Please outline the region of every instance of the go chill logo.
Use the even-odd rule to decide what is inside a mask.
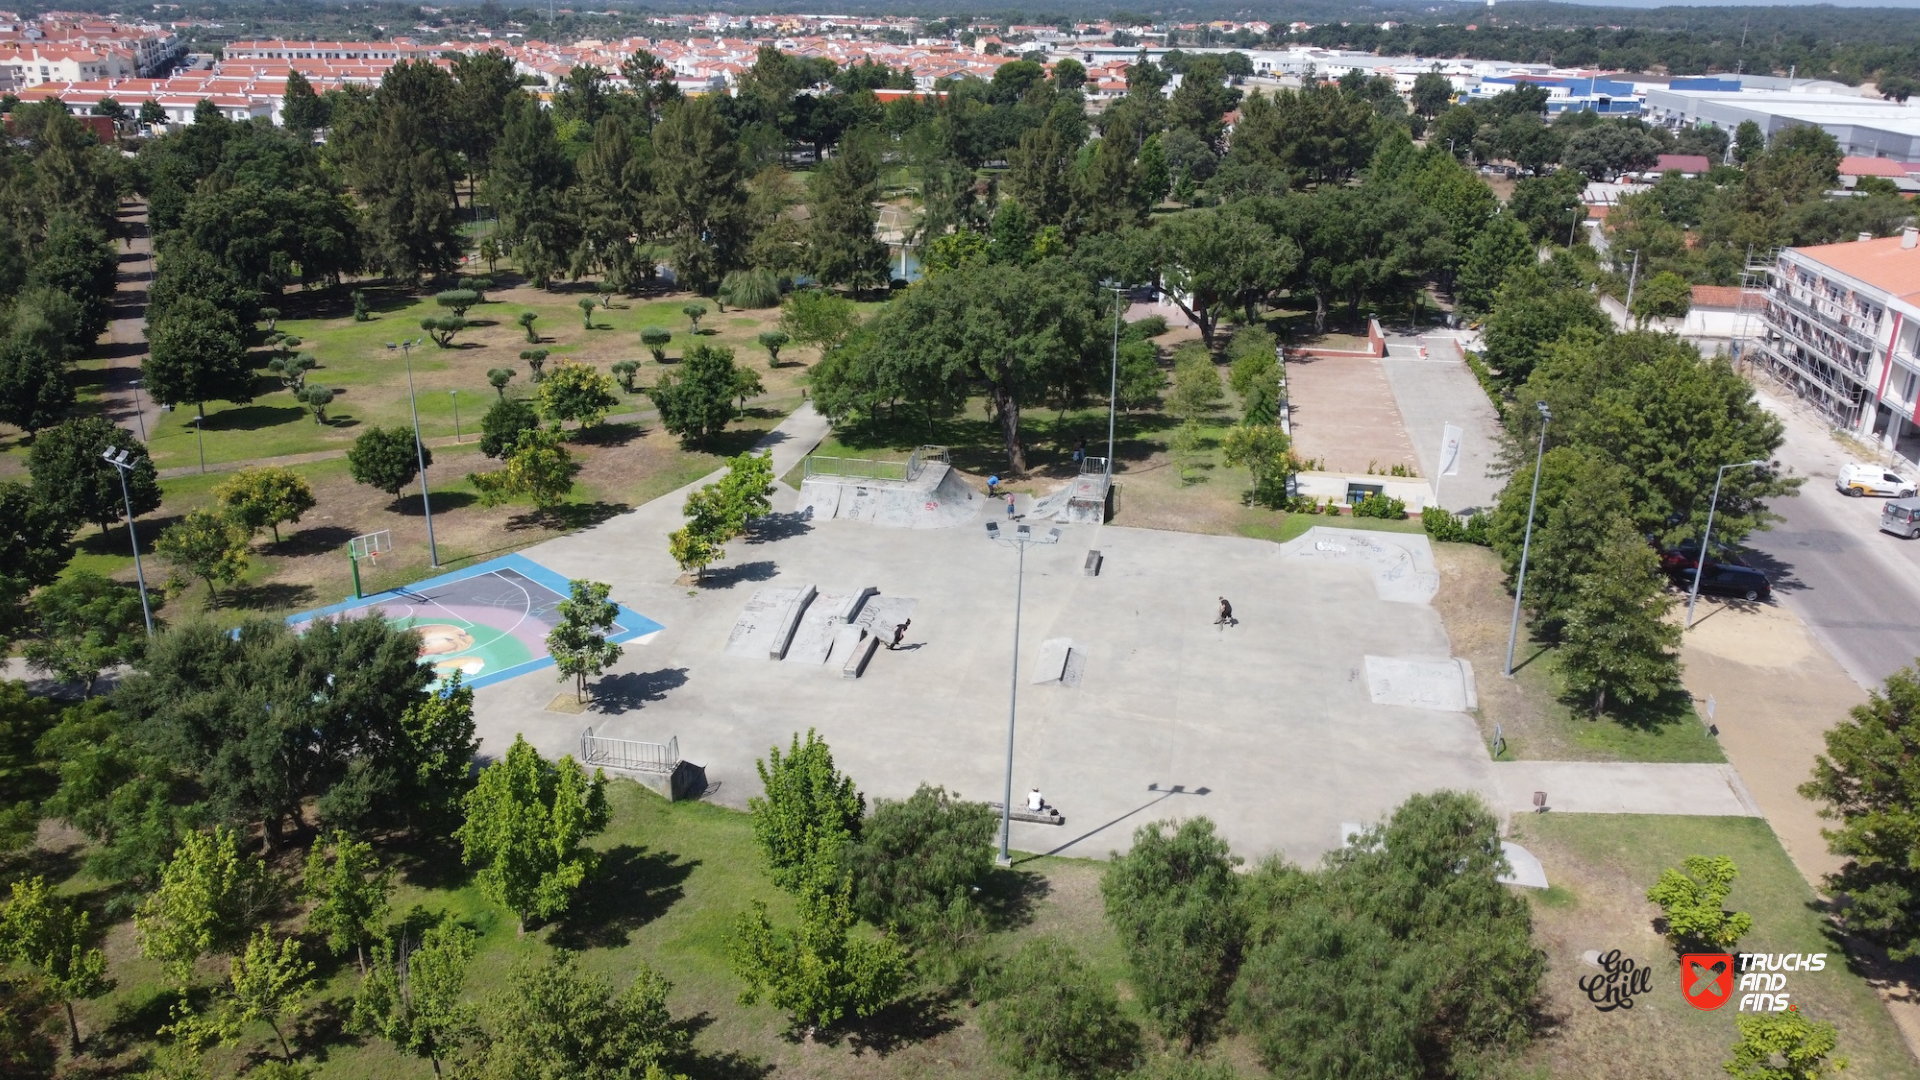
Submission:
[[[1826,954],[1740,954],[1737,958],[1729,954],[1687,954],[1682,957],[1682,995],[1688,1003],[1701,1010],[1716,1010],[1738,995],[1737,1012],[1780,1012],[1794,1009],[1787,989],[1789,973],[1824,971]]]

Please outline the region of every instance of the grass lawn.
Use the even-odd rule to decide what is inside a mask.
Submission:
[[[1541,858],[1553,889],[1532,893],[1536,943],[1549,955],[1545,986],[1549,1028],[1510,1074],[1516,1076],[1611,1076],[1645,1078],[1698,1078],[1723,1075],[1719,1066],[1736,1037],[1738,997],[1715,1012],[1700,1011],[1683,1001],[1676,953],[1652,927],[1660,909],[1643,898],[1661,870],[1691,855],[1726,855],[1741,869],[1727,908],[1752,914],[1756,928],[1739,946],[1749,952],[1829,954],[1824,972],[1787,975],[1787,989],[1799,1011],[1839,1027],[1839,1053],[1852,1060],[1847,1074],[1886,1080],[1920,1077],[1886,1009],[1868,982],[1841,952],[1814,897],[1763,819],[1563,814],[1518,817],[1513,838]],[[1582,961],[1583,952],[1616,950],[1653,970],[1651,991],[1635,999],[1633,1009],[1599,1013],[1576,986],[1579,977],[1599,970]]]
[[[1514,678],[1502,678],[1513,606],[1496,555],[1489,549],[1466,544],[1438,543],[1433,545],[1442,584],[1434,603],[1445,621],[1454,654],[1468,659],[1475,667],[1479,704],[1475,716],[1490,746],[1497,724],[1511,759],[1677,762],[1721,762],[1725,757],[1685,691],[1676,691],[1622,719],[1609,716],[1597,720],[1561,700],[1557,655],[1551,646],[1523,637],[1516,645]]]
[[[570,283],[545,291],[522,285],[490,291],[466,316],[471,325],[444,350],[427,341],[412,350],[413,383],[424,438],[453,437],[457,404],[461,431],[471,436],[497,395],[487,382],[487,371],[502,366],[519,372],[508,392],[531,396],[530,369],[519,353],[534,347],[549,350],[548,364],[571,358],[606,370],[612,363],[630,359],[644,362],[636,384],[651,384],[664,371],[638,339],[642,326],[663,326],[675,335],[666,352],[670,367],[693,339],[681,308],[694,301],[707,306],[698,341],[733,348],[738,362],[758,372],[768,391],[756,404],[783,414],[799,403],[804,354],[792,349],[775,370],[755,337],[778,322],[779,309],[719,311],[716,302],[677,292],[640,300],[616,297],[610,308],[595,306],[589,331],[575,302],[598,297],[590,283]],[[274,352],[263,346],[253,353],[260,371],[252,404],[208,403],[204,441],[209,464],[347,448],[366,425],[394,426],[411,424],[405,356],[384,343],[424,337],[419,320],[444,315],[429,291],[417,295],[362,283],[376,314],[369,322],[353,322],[347,287],[281,296],[278,329],[302,339],[297,351],[311,353],[320,363],[308,380],[336,391],[326,423],[316,423],[264,367]],[[190,408],[166,414],[151,435],[150,450],[161,469],[197,465],[200,457]],[[651,410],[644,396],[624,394],[616,413]],[[525,311],[537,313],[535,346],[516,320]]]
[[[484,900],[451,854],[399,855],[400,879],[391,905],[396,917],[417,906],[467,924],[481,934],[480,950],[466,983],[475,1000],[499,989],[514,962],[568,948],[621,987],[644,962],[672,980],[671,1009],[696,1032],[693,1077],[732,1080],[776,1071],[845,1077],[946,1075],[995,1076],[968,1002],[924,992],[828,1041],[803,1042],[786,1035],[784,1016],[767,1005],[743,1006],[725,951],[735,920],[755,899],[767,901],[776,924],[791,923],[792,900],[769,884],[745,814],[700,802],[668,803],[630,781],[616,780],[611,786],[612,824],[592,845],[603,853],[601,875],[557,922],[518,937],[512,915]],[[995,875],[989,889],[1003,929],[994,947],[1008,950],[1031,934],[1059,934],[1080,949],[1101,977],[1117,983],[1124,978],[1124,957],[1105,923],[1098,889],[1099,863],[1035,857]],[[322,953],[322,980],[293,1041],[320,1076],[377,1080],[430,1077],[430,1065],[402,1056],[381,1040],[351,1036],[342,1026],[359,974],[351,956],[335,960]],[[126,1066],[164,1018],[166,1001],[158,967],[139,957],[130,923],[121,920],[108,931],[110,966],[120,984],[111,995],[80,1006],[80,1020],[98,1056]],[[214,1055],[214,1075],[230,1075],[278,1050],[265,1025],[254,1025],[237,1048]],[[208,961],[199,980],[212,985],[224,964]],[[298,912],[288,911],[282,929],[298,928]],[[90,883],[77,878],[68,889],[86,895]],[[49,852],[50,861],[67,861],[77,851]]]
[[[430,468],[434,528],[442,570],[532,545],[622,512],[692,482],[720,467],[725,457],[746,450],[780,419],[772,411],[756,408],[705,448],[689,450],[655,424],[615,423],[578,435],[569,446],[582,466],[571,501],[550,517],[536,517],[529,505],[482,506],[466,475],[499,467],[479,453],[476,436],[461,445],[436,447]],[[416,486],[395,498],[353,482],[342,457],[289,466],[313,487],[317,504],[298,524],[282,526],[280,543],[263,531],[252,545],[248,575],[235,587],[221,589],[220,605],[210,611],[205,583],[192,584],[169,597],[158,617],[171,622],[207,614],[226,624],[259,614],[280,615],[335,602],[352,594],[351,566],[344,553],[349,538],[385,529],[391,532],[394,552],[375,564],[361,564],[362,583],[371,593],[440,573],[429,565],[425,523]],[[213,490],[228,474],[192,472],[162,480],[162,509],[138,520],[147,580],[158,596],[170,569],[152,550],[156,536],[190,510],[213,503]],[[124,527],[102,533],[89,526],[77,538],[78,551],[71,565],[132,582],[135,573]]]

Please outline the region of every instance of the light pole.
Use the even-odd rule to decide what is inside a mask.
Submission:
[[[1530,552],[1530,539],[1543,461],[1545,436],[1551,421],[1550,409],[1543,400],[1536,403],[1542,419],[1528,517],[1523,542],[1523,552],[1516,585],[1516,590],[1504,675],[1511,678],[1513,671],[1513,661],[1528,559]]]
[[[409,396],[422,496],[423,513],[428,534],[430,553],[430,566],[437,569],[439,565],[431,515],[428,481],[423,444],[421,440],[413,380],[410,363],[410,350],[421,339],[413,339],[395,343],[385,343],[389,351],[398,348],[404,352],[409,388]]]
[[[1627,317],[1630,322],[1633,318],[1631,308],[1637,277],[1638,253],[1636,249],[1628,252],[1633,255],[1633,259],[1625,305]]]
[[[1028,524],[1017,524],[1014,537],[1004,537],[998,523],[990,521],[985,527],[990,541],[1010,543],[1018,549],[1019,555],[1016,583],[1016,606],[1009,699],[1007,749],[1004,791],[1002,833],[998,865],[1011,866],[1010,835],[1014,741],[1017,709],[1018,666],[1021,615],[1023,603],[1025,550],[1034,543],[1057,543],[1058,529],[1052,530],[1046,539],[1036,541]]]
[[[195,415],[191,418],[196,429],[196,436],[199,459],[199,470],[203,475],[206,471],[206,466],[204,454],[204,442],[203,431],[204,413],[198,410]],[[197,410],[203,408],[203,406],[197,406]]]
[[[155,635],[134,523],[127,474],[138,463],[127,449],[108,449],[102,453],[103,459],[116,468],[123,490],[126,512],[126,519],[136,567],[136,572],[147,633],[150,639]]]
[[[1115,420],[1117,405],[1117,346],[1121,320],[1122,296],[1126,286],[1109,281],[1102,281],[1102,288],[1112,290],[1115,295],[1115,306],[1110,379],[1109,412],[1109,434],[1104,474],[1110,479],[1113,469],[1115,434]]]
[[[456,440],[457,445],[461,440],[458,408],[458,390],[454,389],[449,391],[452,398],[454,419]]]
[[[1761,459],[1719,466],[1717,472],[1705,532],[1696,560],[1696,570],[1690,591],[1685,628],[1691,627],[1705,563],[1708,557],[1712,526],[1717,505],[1717,498],[1725,472],[1730,469],[1750,467],[1764,467],[1767,463]]]

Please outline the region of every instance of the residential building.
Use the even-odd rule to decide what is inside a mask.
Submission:
[[[1912,459],[1920,458],[1920,267],[1920,231],[1910,227],[1895,237],[1780,250],[1771,269],[1759,320],[1744,343],[1743,358],[1781,380],[1836,426],[1861,439],[1880,443]]]

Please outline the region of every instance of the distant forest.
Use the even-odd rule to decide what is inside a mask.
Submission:
[[[1031,0],[1019,9],[979,8],[973,15],[1005,25],[1107,18],[1139,25],[1219,19],[1268,21],[1278,28],[1270,35],[1189,33],[1178,44],[1259,48],[1295,42],[1387,54],[1480,58],[1681,74],[1740,72],[1837,79],[1853,85],[1885,73],[1920,78],[1920,10],[1815,6],[1615,8],[1529,1],[1501,3],[1494,12],[1479,3],[1408,4],[1392,0],[1368,4],[1344,0],[1298,0],[1250,9],[1234,0],[1195,3],[1172,9],[1100,6],[1072,0]],[[419,24],[454,33],[464,24],[497,27],[508,21],[524,24],[530,35],[562,39],[639,32],[648,18],[690,8],[594,0],[603,13],[560,13],[549,23],[547,8],[442,2],[433,16],[410,4],[235,0],[203,0],[181,4],[177,17],[213,20],[223,25],[192,34],[196,45],[212,47],[224,40],[268,36],[368,39],[414,32]],[[968,18],[940,0],[851,0],[824,4],[816,0],[715,0],[697,10],[747,13],[831,10],[853,14],[925,16],[951,26]],[[25,7],[28,15],[44,10],[118,11],[122,0],[47,0]],[[1283,28],[1294,20],[1317,24],[1300,38],[1288,37]]]

